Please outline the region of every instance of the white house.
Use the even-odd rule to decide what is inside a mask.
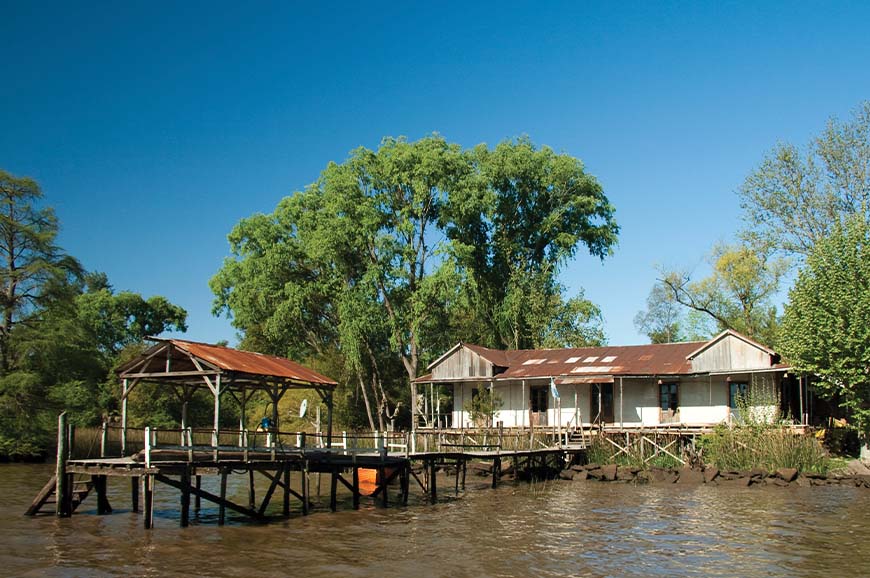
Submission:
[[[633,427],[678,424],[686,426],[710,426],[733,419],[738,410],[740,393],[755,405],[753,412],[771,416],[777,408],[800,423],[805,420],[805,383],[788,374],[789,368],[774,351],[730,329],[706,342],[699,342],[545,350],[495,350],[460,342],[428,366],[430,373],[417,379],[418,384],[428,384],[430,388],[422,404],[428,423],[455,428],[473,427],[467,408],[471,399],[483,388],[489,389],[501,402],[492,424],[507,427],[550,426],[568,428],[600,426]],[[452,392],[452,404],[434,403],[436,390]]]

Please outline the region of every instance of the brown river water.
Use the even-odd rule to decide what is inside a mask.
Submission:
[[[159,483],[156,492],[155,530],[143,530],[141,516],[131,513],[127,480],[109,479],[109,498],[116,512],[98,517],[95,497],[88,498],[70,520],[46,516],[30,518],[21,515],[51,473],[51,465],[0,465],[0,576],[216,576],[239,577],[278,576],[448,576],[454,578],[470,576],[870,576],[870,490],[847,487],[775,488],[771,487],[643,486],[581,482],[506,483],[492,491],[483,479],[469,479],[468,490],[454,499],[449,478],[439,482],[443,498],[436,505],[425,504],[418,487],[412,487],[409,506],[384,509],[365,502],[357,512],[344,500],[337,513],[329,512],[325,477],[323,504],[305,518],[301,514],[260,525],[232,517],[224,528],[216,525],[217,510],[206,503],[189,528],[178,527],[178,492]],[[243,476],[236,476],[230,494],[244,503]],[[203,488],[213,490],[217,479],[203,478]]]

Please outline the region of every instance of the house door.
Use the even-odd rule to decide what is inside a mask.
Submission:
[[[590,385],[590,412],[593,424],[605,424],[614,422],[613,393],[613,383],[599,383]]]
[[[535,386],[530,388],[530,423],[534,426],[544,426],[548,425],[547,421],[549,390],[548,386]]]

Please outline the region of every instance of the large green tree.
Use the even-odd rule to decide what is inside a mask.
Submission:
[[[503,142],[492,149],[480,144],[470,154],[476,168],[476,185],[457,191],[453,198],[448,234],[453,242],[451,250],[467,279],[468,304],[474,314],[467,318],[465,333],[473,340],[494,347],[524,348],[560,344],[564,346],[598,345],[604,340],[599,310],[581,295],[566,300],[563,296],[564,287],[556,280],[561,269],[582,246],[599,259],[609,255],[616,243],[618,231],[612,207],[597,180],[586,172],[583,163],[570,155],[557,153],[548,147],[536,147],[527,137]],[[553,333],[552,320],[570,323],[571,330]],[[553,337],[558,334],[563,338],[554,342]]]
[[[815,245],[853,214],[870,217],[870,101],[865,101],[857,108],[850,119],[844,122],[831,118],[820,136],[814,139],[803,149],[791,144],[780,144],[767,154],[758,167],[748,176],[739,192],[745,218],[744,237],[764,249],[775,249],[802,259],[811,253]]]
[[[351,379],[357,379],[366,404],[380,421],[395,415],[397,402],[417,400],[415,383],[420,365],[454,341],[491,333],[480,328],[482,319],[495,335],[517,335],[514,339],[498,339],[500,344],[601,340],[594,329],[601,313],[581,297],[564,301],[556,277],[559,268],[581,243],[603,257],[616,240],[611,208],[596,181],[584,173],[578,160],[534,147],[527,139],[503,143],[490,153],[484,146],[467,152],[435,135],[413,142],[387,137],[376,151],[359,148],[342,164],[330,163],[315,184],[281,201],[273,214],[245,218],[230,234],[232,255],[212,280],[216,312],[227,312],[244,335],[244,344],[262,343],[275,353],[314,357],[327,349],[343,357]],[[397,369],[403,373],[408,395],[397,394]]]
[[[781,342],[782,352],[797,371],[809,373],[817,377],[815,388],[828,399],[839,399],[842,406],[849,409],[865,435],[870,434],[870,226],[862,215],[855,215],[841,225],[835,225],[830,234],[815,245],[789,294],[789,300],[784,313]]]

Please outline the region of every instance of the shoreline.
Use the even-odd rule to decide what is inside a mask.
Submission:
[[[577,482],[581,481],[662,485],[673,484],[690,485],[741,486],[748,487],[758,485],[781,487],[840,486],[848,486],[870,488],[870,472],[864,465],[859,466],[868,473],[858,473],[851,467],[826,474],[811,472],[800,472],[793,468],[779,468],[773,471],[757,468],[742,471],[730,470],[720,470],[712,465],[699,468],[688,467],[674,468],[651,467],[647,469],[611,464],[587,464],[583,465],[573,465],[561,471],[558,477],[563,480]]]

